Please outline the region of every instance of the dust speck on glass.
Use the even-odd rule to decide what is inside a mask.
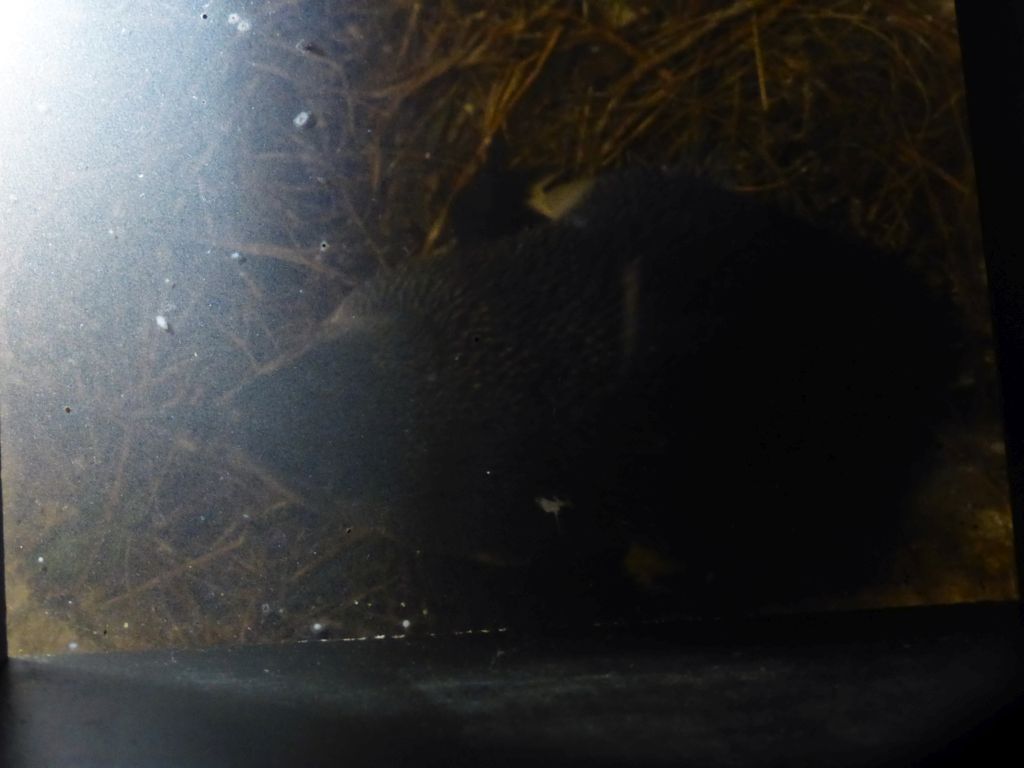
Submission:
[[[375,640],[713,616],[1007,599],[1015,592],[1003,449],[955,21],[949,0],[664,3],[615,0],[568,3],[250,0],[206,2],[46,0],[0,9],[0,216],[0,343],[7,604],[14,654],[295,640]]]

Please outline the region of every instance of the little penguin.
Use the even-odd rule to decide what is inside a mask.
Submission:
[[[900,539],[913,485],[931,465],[959,363],[958,314],[902,256],[818,227],[681,169],[630,169],[575,183],[552,215],[494,239],[472,239],[450,252],[382,272],[348,295],[321,328],[321,339],[306,355],[259,386],[249,444],[265,461],[333,495],[380,511],[386,529],[410,547],[523,572],[520,599],[557,615],[569,601],[614,614],[651,596],[687,611],[742,609],[848,591],[880,577]]]

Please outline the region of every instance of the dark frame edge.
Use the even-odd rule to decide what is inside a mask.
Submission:
[[[5,568],[4,553],[4,524],[2,479],[0,479],[0,670],[4,666],[8,658],[6,603]],[[0,469],[2,469],[2,446],[0,446]]]
[[[1013,0],[994,0],[982,3],[971,0],[956,0],[955,5],[960,41],[970,136],[977,182],[977,190],[997,361],[1000,378],[1008,480],[1014,535],[1019,618],[1024,622],[1024,563],[1024,398],[1018,394],[1024,391],[1024,231],[1020,195],[1011,193],[1024,185],[1024,4]]]

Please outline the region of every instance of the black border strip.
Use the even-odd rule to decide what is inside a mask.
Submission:
[[[3,501],[2,480],[0,480],[0,668],[5,663],[8,657],[6,610],[5,566],[4,559]],[[2,434],[0,434],[0,470],[2,470]]]
[[[979,204],[998,365],[1001,379],[1005,445],[1016,554],[1018,597],[1024,597],[1024,433],[1024,329],[1024,143],[1024,4],[1016,0],[956,0],[956,6],[973,154],[977,178]]]

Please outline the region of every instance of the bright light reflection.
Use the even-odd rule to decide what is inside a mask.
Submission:
[[[64,62],[68,39],[75,33],[83,11],[80,0],[0,0],[0,100],[12,93],[32,88],[33,84],[25,81],[50,74]]]
[[[39,4],[26,0],[0,1],[0,66],[6,75],[8,69],[20,58],[25,46],[28,36],[28,27],[31,22],[32,17],[46,11],[39,8]]]
[[[75,39],[82,13],[79,0],[0,0],[0,105],[0,166],[5,182],[10,180],[12,156],[17,158],[19,135],[24,134],[40,107],[53,101],[53,95],[64,83],[69,60],[68,42]]]

